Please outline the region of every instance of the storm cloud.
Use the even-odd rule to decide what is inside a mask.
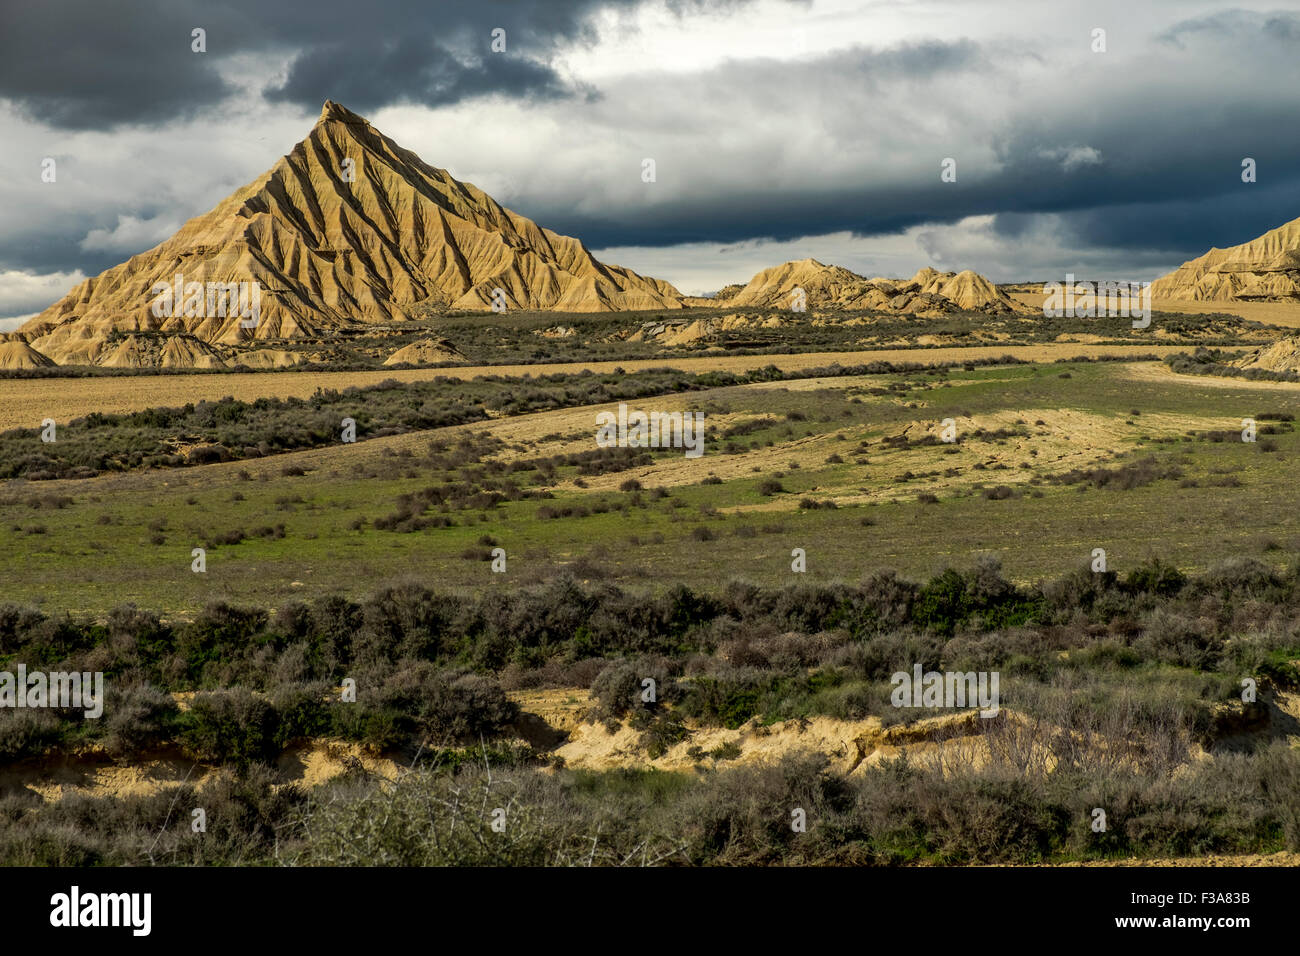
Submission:
[[[0,12],[0,210],[0,316],[27,311],[50,277],[95,273],[151,246],[266,169],[305,135],[325,99],[343,102],[424,159],[484,188],[509,207],[638,269],[699,292],[745,278],[777,257],[810,255],[864,272],[897,274],[927,264],[979,270],[1001,280],[1061,274],[1073,267],[1149,279],[1212,247],[1239,243],[1300,215],[1300,13],[1196,0],[1162,0],[1140,5],[1102,0],[1056,3],[745,0],[727,4],[654,0],[448,3],[330,0],[314,5],[147,0],[110,11],[102,3],[58,0]],[[38,168],[46,156],[58,160],[58,183],[41,183]],[[193,28],[207,30],[207,54],[190,51]],[[1240,168],[1247,157],[1257,163],[1258,181],[1244,184]],[[495,29],[505,30],[505,52],[490,49]],[[956,165],[956,182],[939,178],[945,159]],[[640,177],[644,159],[655,160],[655,182]],[[1106,51],[1095,50],[1096,28],[1106,29]]]

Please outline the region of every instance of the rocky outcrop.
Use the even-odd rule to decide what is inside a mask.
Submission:
[[[1278,372],[1300,372],[1300,337],[1292,336],[1253,350],[1230,364],[1238,368]]]
[[[0,369],[28,369],[51,366],[57,364],[49,358],[30,346],[20,338],[16,338],[0,342]]]
[[[452,342],[444,338],[435,340],[427,339],[417,341],[395,351],[385,360],[384,365],[389,366],[402,364],[419,365],[436,364],[464,359],[464,355],[457,349]]]
[[[720,291],[712,300],[717,306],[793,309],[801,291],[806,309],[869,309],[923,315],[934,315],[957,311],[979,311],[991,314],[1011,313],[1024,310],[987,279],[969,270],[958,273],[945,273],[929,268],[921,269],[910,279],[863,278],[842,267],[826,265],[814,259],[803,259],[761,271],[744,286],[730,286]]]
[[[681,308],[681,294],[668,283],[597,261],[579,240],[559,235],[500,205],[483,191],[423,162],[342,106],[328,101],[310,135],[262,176],[187,224],[168,240],[84,282],[22,327],[30,346],[59,363],[96,363],[111,333],[150,331],[183,334],[212,345],[247,345],[259,340],[313,337],[343,324],[403,321],[417,304],[446,309],[489,310],[495,299],[509,309],[546,309],[577,312]],[[223,301],[227,284],[258,283],[256,319]],[[182,294],[162,303],[160,289],[176,287],[178,275]]]
[[[1154,298],[1203,301],[1300,301],[1300,219],[1295,219],[1249,242],[1225,249],[1215,248],[1152,283],[1150,292]]]

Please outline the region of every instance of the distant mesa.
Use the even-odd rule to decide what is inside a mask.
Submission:
[[[1151,294],[1153,298],[1202,301],[1300,301],[1300,219],[1295,219],[1246,243],[1226,249],[1213,249],[1152,283]]]
[[[94,341],[81,340],[73,361],[62,364],[83,364],[109,368],[132,369],[184,368],[215,369],[240,366],[251,369],[289,368],[309,361],[301,353],[269,348],[242,350],[212,345],[193,336],[182,334],[166,335],[142,332],[123,335],[119,333]],[[53,366],[57,363],[25,343],[15,332],[8,341],[0,342],[0,368],[32,368]]]
[[[712,301],[714,305],[727,307],[790,308],[798,288],[804,292],[807,307],[833,307],[841,302],[865,281],[861,277],[839,266],[826,265],[814,259],[808,258],[789,262],[760,271],[744,286],[730,286],[718,293]]]
[[[814,259],[802,259],[760,271],[745,286],[728,286],[714,297],[713,304],[726,307],[790,308],[801,289],[808,309],[872,309],[922,315],[933,315],[956,311],[972,311],[1000,314],[1026,311],[986,278],[969,270],[958,273],[942,272],[929,268],[920,269],[911,279],[865,278],[839,266],[826,265]]]

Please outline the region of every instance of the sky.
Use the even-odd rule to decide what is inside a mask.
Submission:
[[[0,331],[63,297],[74,284],[151,247],[264,171],[308,134],[327,98],[338,101],[420,156],[550,229],[581,238],[597,256],[702,295],[786,260],[810,257],[867,275],[906,276],[923,267],[976,270],[997,281],[1046,281],[1072,275],[1150,280],[1209,249],[1239,244],[1300,215],[1300,1],[1228,4],[1195,0],[714,0],[473,0],[451,3],[423,0],[282,0],[47,0],[0,5]],[[1255,182],[1242,182],[1242,162],[1255,160]]]

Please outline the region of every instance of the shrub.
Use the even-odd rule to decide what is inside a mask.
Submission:
[[[679,693],[662,662],[644,658],[639,660],[621,660],[613,662],[600,671],[592,683],[590,690],[596,702],[596,707],[591,716],[595,719],[607,720],[622,717],[634,712],[650,713],[656,711],[660,704],[679,697]],[[653,680],[656,700],[652,702],[643,700],[647,679]]]
[[[519,706],[508,698],[496,679],[473,674],[442,675],[436,685],[424,718],[427,732],[459,741],[476,741],[482,736],[495,736],[519,717]]]
[[[179,713],[176,703],[170,695],[148,684],[135,684],[120,689],[111,680],[105,690],[106,698],[103,717],[104,747],[113,757],[122,757],[142,752],[161,745],[173,734]]]
[[[46,709],[22,709],[0,708],[0,760],[13,761],[39,756],[63,738],[65,730],[63,722],[56,713]]]
[[[1154,558],[1130,572],[1124,584],[1129,590],[1166,597],[1176,594],[1180,591],[1186,582],[1186,576],[1174,566],[1158,558]]]
[[[242,770],[254,762],[270,762],[279,751],[276,744],[277,714],[268,702],[243,688],[196,694],[189,710],[181,718],[180,741],[187,752],[197,760],[216,763],[230,763]]]

